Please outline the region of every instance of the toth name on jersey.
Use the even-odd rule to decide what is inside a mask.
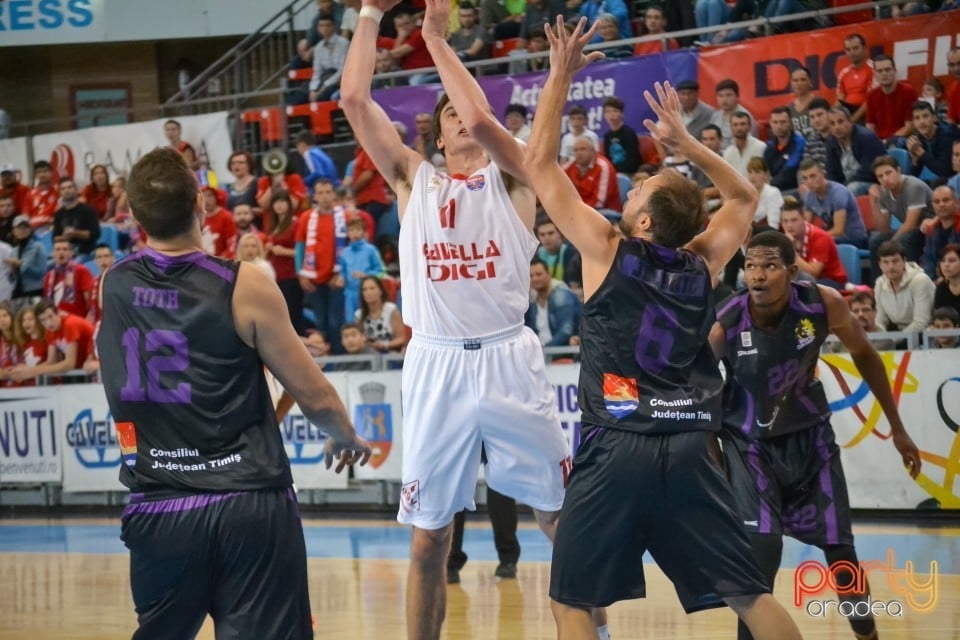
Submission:
[[[423,247],[423,254],[427,263],[426,273],[429,280],[436,282],[470,279],[482,280],[496,278],[496,259],[502,255],[500,249],[494,239],[483,242],[472,242],[468,244],[447,242],[425,243]]]

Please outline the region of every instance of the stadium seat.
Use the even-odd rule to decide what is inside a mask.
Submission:
[[[521,38],[509,38],[511,39],[498,40],[493,43],[491,57],[503,57],[508,55],[512,51],[516,50],[518,48]]]
[[[856,198],[857,204],[860,210],[863,221],[868,232],[874,229],[873,211],[869,195],[865,194]]]
[[[82,263],[90,272],[94,277],[100,276],[100,270],[95,260],[91,258],[92,259],[87,260]]]
[[[895,148],[887,149],[887,154],[896,159],[900,166],[903,174],[910,175],[912,167],[912,164],[908,153],[905,149]]]
[[[49,258],[52,256],[53,242],[53,234],[51,230],[47,230],[45,231],[37,231],[35,234],[42,247],[44,248],[45,255]]]
[[[115,254],[119,249],[119,234],[115,226],[108,224],[102,224],[100,227],[100,235],[98,241],[107,244]]]
[[[294,69],[288,69],[288,79],[293,82],[303,82],[311,80],[313,71],[312,67],[306,67],[308,68]]]
[[[617,179],[621,204],[621,209],[626,205],[627,199],[627,195],[631,188],[631,178],[623,174],[617,174]]]
[[[861,284],[861,272],[860,257],[858,248],[850,244],[841,243],[837,245],[839,257],[847,274],[847,281],[855,285]]]
[[[662,162],[661,148],[655,140],[651,136],[643,134],[638,134],[638,142],[641,159],[642,164],[650,164],[656,166],[660,166]]]

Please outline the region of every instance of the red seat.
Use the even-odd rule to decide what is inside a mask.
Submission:
[[[658,143],[649,135],[638,134],[638,140],[641,159],[641,164],[650,164],[656,166],[660,166],[662,162],[663,158],[661,153],[662,149]]]
[[[870,9],[836,14],[832,15],[835,26],[847,25],[872,21],[874,18],[874,12]],[[830,0],[829,4],[830,8],[837,8],[850,5],[863,4],[861,0]]]
[[[863,221],[867,230],[870,231],[874,229],[873,212],[869,195],[857,196],[857,203],[860,210]]]
[[[301,82],[308,81],[312,78],[313,68],[302,68],[300,69],[292,69],[288,70],[288,78],[290,81]]]
[[[258,123],[260,126],[260,134],[261,140],[269,142],[277,142],[281,140],[281,114],[278,107],[248,110],[241,113],[241,120],[246,123]]]
[[[517,49],[521,40],[520,38],[511,38],[509,39],[499,40],[495,41],[493,45],[491,57],[503,57],[507,55],[512,51]]]
[[[332,112],[339,108],[337,101],[323,101],[325,102],[310,103],[286,107],[286,113],[288,117],[310,117],[311,130],[314,134],[322,136],[328,136],[333,134]]]

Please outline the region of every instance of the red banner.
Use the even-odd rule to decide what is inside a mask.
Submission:
[[[759,119],[766,120],[772,108],[791,102],[789,76],[793,70],[802,66],[810,69],[815,93],[834,103],[837,73],[849,63],[844,54],[843,39],[857,32],[865,38],[871,56],[884,53],[894,58],[900,79],[908,79],[918,92],[928,77],[937,75],[948,89],[953,82],[947,74],[946,59],[950,47],[960,43],[960,11],[950,11],[901,19],[870,22],[771,37],[736,44],[701,49],[699,57],[699,78],[702,99],[712,103],[716,84],[722,79],[731,78],[739,83],[741,103]]]

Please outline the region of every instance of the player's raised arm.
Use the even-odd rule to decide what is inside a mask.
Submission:
[[[857,369],[882,408],[890,426],[893,442],[901,456],[905,467],[913,478],[917,477],[922,467],[918,449],[906,431],[899,414],[888,379],[886,368],[872,343],[868,339],[862,327],[850,310],[848,304],[833,288],[817,285],[825,304],[830,329],[847,349]]]
[[[617,232],[600,213],[584,203],[571,182],[558,163],[561,122],[569,88],[575,74],[592,61],[603,57],[602,53],[596,51],[584,56],[583,49],[593,36],[597,25],[584,33],[586,19],[581,19],[571,35],[563,29],[562,18],[558,15],[556,31],[548,24],[545,28],[550,45],[550,72],[540,97],[525,156],[532,185],[544,207],[557,227],[577,248],[583,257],[584,289],[587,294],[596,289],[613,260],[618,240]]]
[[[399,0],[364,0],[354,35],[349,48],[343,71],[340,91],[342,108],[358,140],[388,184],[397,194],[409,192],[409,184],[422,158],[417,152],[404,146],[400,138],[393,134],[393,125],[384,110],[373,100],[370,89],[374,74],[376,58],[376,45],[380,20],[384,12],[397,4]]]
[[[426,10],[423,21],[422,34],[426,45],[436,66],[445,90],[460,120],[469,134],[483,147],[490,157],[499,167],[525,185],[530,184],[523,161],[523,147],[496,118],[482,89],[446,41],[446,34],[451,8],[450,0],[426,0]]]
[[[322,373],[295,332],[287,314],[277,314],[275,310],[284,308],[283,298],[278,288],[263,271],[247,264],[240,264],[233,302],[234,317],[238,334],[245,343],[256,349],[264,363],[297,402],[306,417],[331,437],[325,453],[325,463],[329,469],[334,455],[339,457],[338,472],[347,464],[365,464],[371,455],[370,445],[356,434],[337,392]]]
[[[659,121],[644,120],[644,124],[654,139],[685,156],[705,173],[718,190],[724,203],[713,217],[708,228],[687,244],[687,248],[705,259],[711,274],[719,272],[734,255],[747,236],[757,207],[758,197],[757,191],[736,169],[689,134],[684,126],[679,99],[675,89],[668,83],[662,86],[658,82],[655,87],[659,100],[655,100],[649,92],[645,92],[645,97]]]

